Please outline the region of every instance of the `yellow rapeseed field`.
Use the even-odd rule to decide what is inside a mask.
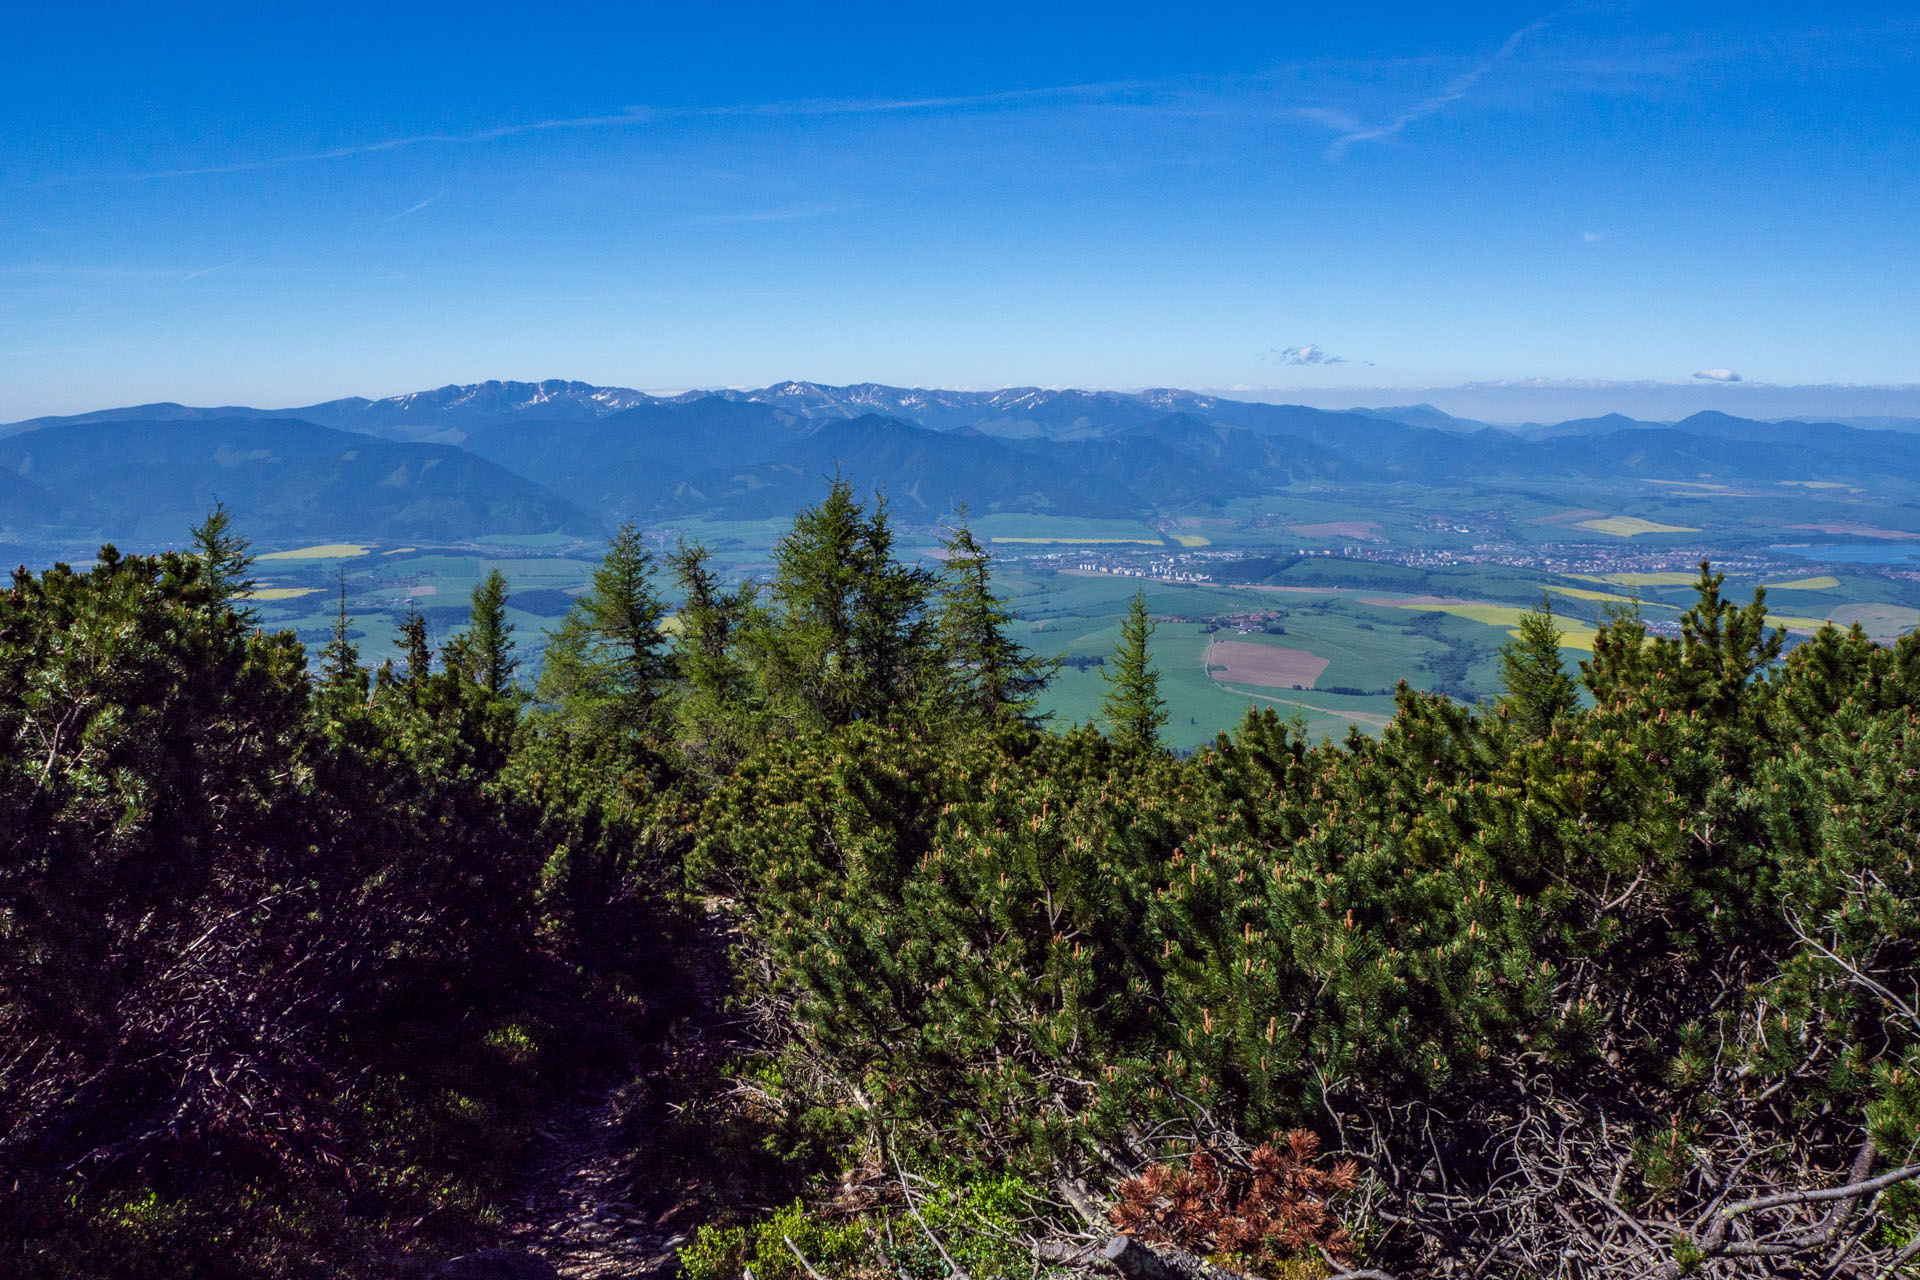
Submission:
[[[1454,604],[1431,604],[1413,603],[1397,607],[1424,612],[1442,612],[1462,617],[1491,626],[1503,627],[1515,635],[1522,615],[1528,611],[1517,607],[1476,603]],[[1561,645],[1566,648],[1591,651],[1596,628],[1577,620],[1556,618],[1555,623],[1562,633]]]
[[[1700,532],[1698,528],[1660,523],[1633,516],[1611,516],[1597,519],[1578,521],[1577,526],[1608,534],[1623,537],[1631,537],[1642,534],[1657,533]]]

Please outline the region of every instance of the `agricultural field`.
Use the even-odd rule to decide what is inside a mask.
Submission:
[[[1403,609],[1439,612],[1467,619],[1492,627],[1505,629],[1510,636],[1516,634],[1524,610],[1511,606],[1466,602],[1437,602],[1417,601],[1396,606]],[[1562,632],[1562,647],[1590,653],[1596,630],[1582,621],[1561,617],[1556,619]]]
[[[1010,566],[999,582],[1019,620],[1015,635],[1042,657],[1086,660],[1106,657],[1118,643],[1120,621],[1135,589],[1146,590],[1149,609],[1159,620],[1150,643],[1170,715],[1165,739],[1179,750],[1203,746],[1254,707],[1272,707],[1283,716],[1302,714],[1312,737],[1343,737],[1352,726],[1375,733],[1393,714],[1392,691],[1399,681],[1476,700],[1497,692],[1497,651],[1506,634],[1474,622],[1431,612],[1415,618],[1391,605],[1367,604],[1372,595],[1329,588],[1295,592],[1203,584],[1193,585],[1102,575],[1038,574]],[[1323,664],[1308,690],[1258,684],[1218,670],[1222,645],[1272,646],[1277,652],[1300,652]],[[1059,669],[1041,704],[1061,727],[1096,719],[1105,686],[1098,666]],[[1209,631],[1210,620],[1269,613],[1283,634],[1247,633],[1226,626]]]
[[[1162,738],[1177,750],[1190,750],[1209,744],[1217,733],[1231,729],[1252,709],[1271,706],[1285,718],[1299,712],[1311,736],[1343,738],[1352,724],[1376,731],[1391,717],[1393,708],[1390,696],[1355,697],[1319,692],[1230,687],[1211,677],[1206,669],[1213,636],[1198,624],[1162,622],[1156,629],[1149,646],[1160,674],[1160,690],[1170,716]],[[1058,727],[1096,722],[1106,685],[1097,666],[1083,671],[1070,668],[1057,671],[1041,703]],[[1084,636],[1091,645],[1106,640],[1106,652],[1118,641],[1120,612],[1113,614],[1107,626],[1090,629]]]
[[[1143,521],[1003,513],[994,513],[973,518],[971,526],[978,537],[995,545],[1044,546],[1049,544],[1074,545],[1128,545],[1163,546],[1166,539]]]
[[[1621,537],[1633,537],[1646,534],[1696,533],[1701,531],[1696,527],[1662,523],[1635,516],[1616,515],[1576,521],[1577,527]]]
[[[265,562],[318,560],[356,558],[367,555],[370,549],[367,545],[348,543],[329,543],[262,554],[258,559]]]
[[[1620,572],[1604,574],[1572,574],[1576,578],[1631,588],[1656,587],[1686,587],[1695,582],[1698,576],[1696,572],[1669,571],[1665,572]]]
[[[1205,656],[1210,676],[1225,684],[1250,684],[1268,688],[1311,690],[1330,660],[1305,650],[1242,640],[1229,641],[1215,638]]]
[[[1633,604],[1638,602],[1635,597],[1616,593],[1583,588],[1568,587],[1556,584],[1547,584],[1543,590],[1559,595],[1579,600]]]
[[[1844,628],[1857,623],[1871,637],[1877,640],[1888,641],[1920,625],[1920,610],[1905,606],[1886,604],[1850,604],[1837,607],[1826,616],[1836,626]]]
[[[1784,527],[1789,530],[1817,532],[1833,536],[1850,536],[1898,541],[1920,539],[1920,533],[1906,531],[1853,522],[1829,522],[1822,523],[1816,522],[1791,524]]]
[[[1374,542],[1383,541],[1379,532],[1380,526],[1376,521],[1345,520],[1293,525],[1289,527],[1289,532],[1312,539],[1326,539],[1357,540]]]

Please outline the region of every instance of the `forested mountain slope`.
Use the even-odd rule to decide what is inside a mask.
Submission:
[[[1760,422],[1703,412],[1677,424],[1642,423],[1616,415],[1515,432],[1409,411],[1339,412],[1170,391],[1127,393],[1032,389],[968,392],[787,383],[755,391],[691,392],[671,397],[559,382],[476,384],[377,400],[345,399],[297,410],[195,409],[170,404],[35,421],[0,439],[0,470],[42,487],[56,499],[51,511],[35,490],[21,490],[0,509],[0,530],[72,538],[141,529],[132,496],[152,487],[152,527],[177,527],[218,492],[267,539],[380,535],[434,538],[600,532],[626,518],[787,518],[815,482],[835,469],[930,513],[963,496],[980,510],[1132,518],[1217,513],[1239,500],[1325,483],[1356,493],[1458,486],[1576,486],[1589,483],[1879,487],[1920,475],[1920,435],[1826,423]]]
[[[475,529],[512,533],[567,531],[590,536],[598,522],[537,484],[459,448],[443,445],[398,443],[292,420],[265,417],[91,422],[48,427],[0,440],[0,472],[31,482],[53,498],[53,511],[8,505],[3,523],[16,528],[48,524],[110,538],[151,539],[176,534],[217,499],[228,502],[282,539],[346,537],[441,538],[468,536]]]

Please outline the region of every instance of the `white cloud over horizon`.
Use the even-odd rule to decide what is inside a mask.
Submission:
[[[1299,367],[1306,366],[1344,364],[1351,362],[1345,357],[1331,354],[1316,343],[1274,349],[1266,358],[1275,365]]]

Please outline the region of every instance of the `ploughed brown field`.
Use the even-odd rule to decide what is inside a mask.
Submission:
[[[1291,531],[1302,536],[1322,538],[1352,538],[1360,540],[1379,541],[1378,524],[1368,521],[1331,521],[1288,526]]]
[[[1271,687],[1311,689],[1330,661],[1307,651],[1251,642],[1215,640],[1208,652],[1209,673],[1215,680]]]

